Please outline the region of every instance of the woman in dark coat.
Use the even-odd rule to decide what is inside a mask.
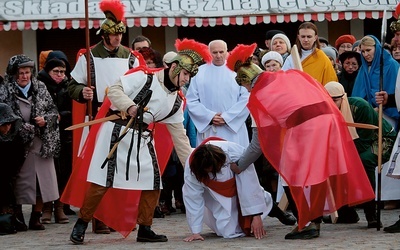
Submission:
[[[360,53],[353,51],[344,51],[339,57],[342,67],[342,69],[340,73],[338,73],[338,82],[342,84],[348,96],[351,96],[355,81],[361,65],[361,57]]]
[[[64,129],[72,125],[72,101],[68,94],[67,89],[70,73],[70,66],[66,56],[62,51],[51,51],[48,55],[43,70],[40,71],[38,75],[38,79],[45,84],[53,100],[57,107],[59,114],[59,120],[60,138],[62,142],[61,147],[60,156],[54,158],[56,170],[59,194],[61,196],[72,170],[72,132]],[[55,222],[63,224],[70,222],[64,211],[64,204],[59,201],[59,199],[54,202],[54,214]],[[49,202],[44,204],[43,208],[42,223],[45,224],[50,224],[53,210],[53,202]]]
[[[14,214],[13,209],[15,205],[15,200],[14,189],[16,176],[24,161],[24,147],[21,139],[17,133],[21,126],[22,120],[20,117],[16,116],[10,107],[6,104],[0,102],[0,157],[2,161],[0,168],[1,173],[0,178],[0,215],[1,219],[0,234],[5,234],[16,233],[16,230],[21,231],[26,230],[21,222],[18,225]]]

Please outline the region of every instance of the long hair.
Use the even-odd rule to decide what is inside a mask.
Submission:
[[[318,36],[318,31],[317,27],[314,23],[310,22],[304,22],[299,26],[296,38],[296,43],[300,57],[302,56],[302,54],[301,47],[302,49],[301,43],[298,37],[300,29],[312,29],[315,33],[316,36]],[[313,48],[317,48],[320,49],[320,43],[318,37],[314,43],[314,44]]]
[[[224,151],[220,147],[210,144],[204,144],[197,147],[192,154],[191,158],[189,163],[191,171],[199,182],[204,182],[210,179],[209,174],[210,172],[214,179],[219,171],[220,171],[226,160],[226,156]]]

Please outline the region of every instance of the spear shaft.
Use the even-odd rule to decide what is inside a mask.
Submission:
[[[85,29],[86,51],[87,71],[87,87],[91,88],[91,80],[90,65],[91,61],[90,56],[90,41],[89,24],[89,20],[88,1],[90,0],[85,0]],[[87,112],[89,120],[89,121],[92,120],[92,101],[90,100],[88,100],[87,105]]]
[[[383,104],[381,103],[378,110],[378,163],[377,198],[377,231],[380,231],[381,217],[381,210],[380,206],[381,200],[381,181],[382,159],[382,130],[383,124],[382,126],[383,110]],[[380,68],[380,74],[379,87],[379,91],[383,91],[383,67],[384,59],[383,61],[384,47],[386,36],[387,21],[386,16],[386,6],[383,13],[382,21],[381,36],[381,45]]]

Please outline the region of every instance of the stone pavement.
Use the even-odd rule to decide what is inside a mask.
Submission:
[[[295,250],[326,249],[400,249],[400,234],[391,234],[375,229],[367,229],[367,224],[363,211],[359,209],[360,222],[353,224],[321,224],[321,237],[310,240],[285,240],[284,235],[291,231],[292,227],[283,225],[276,219],[267,217],[264,221],[264,225],[267,231],[267,236],[260,240],[250,237],[231,239],[225,239],[215,236],[208,227],[204,226],[202,235],[205,237],[205,241],[186,242],[182,239],[190,234],[184,214],[177,213],[158,219],[154,219],[153,228],[155,232],[168,235],[169,241],[165,243],[136,243],[136,231],[132,232],[127,238],[123,238],[119,233],[115,232],[108,235],[100,235],[92,233],[90,224],[87,231],[84,245],[75,245],[69,241],[69,235],[78,216],[70,216],[70,224],[48,224],[45,231],[32,231],[22,232],[12,235],[0,236],[0,249],[30,249],[49,249],[53,250],[64,249],[94,249],[98,250],[105,249],[199,249],[290,249]],[[399,219],[400,209],[382,211],[381,219],[384,226],[390,225]],[[25,221],[29,221],[30,206],[24,206]]]

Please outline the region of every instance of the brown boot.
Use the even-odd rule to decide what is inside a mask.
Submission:
[[[29,223],[29,229],[32,230],[45,230],[45,228],[41,222],[40,223],[41,212],[35,211],[31,213],[31,215]]]
[[[56,200],[55,203],[54,207],[55,207],[54,211],[55,221],[56,223],[63,224],[69,223],[69,221],[68,217],[64,214],[64,210],[63,209],[64,205],[60,200]]]
[[[42,211],[41,223],[44,224],[50,224],[51,222],[52,215],[53,209],[53,202],[48,202],[44,203]]]
[[[97,219],[93,218],[92,221],[92,231],[97,234],[110,234],[111,232],[108,226],[101,221]]]

